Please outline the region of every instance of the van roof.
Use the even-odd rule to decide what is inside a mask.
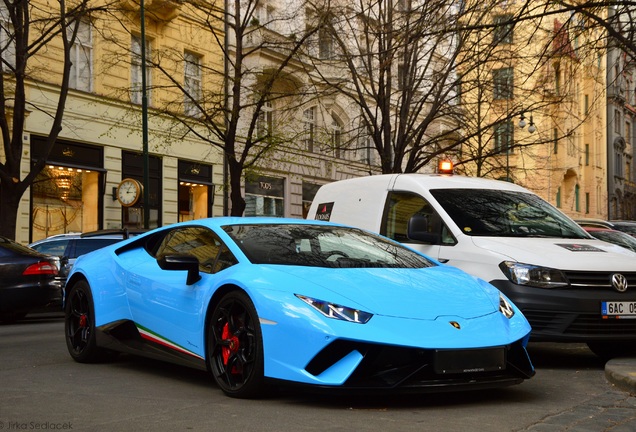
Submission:
[[[509,182],[491,179],[458,175],[440,174],[427,174],[410,173],[406,174],[384,174],[367,177],[361,177],[330,183],[333,185],[345,182],[352,186],[355,182],[364,185],[383,183],[387,185],[392,185],[398,177],[401,177],[401,181],[409,181],[429,189],[483,189],[504,190],[530,193],[532,192],[518,185]]]

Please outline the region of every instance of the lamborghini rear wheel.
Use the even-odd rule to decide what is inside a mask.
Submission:
[[[112,352],[97,347],[96,341],[94,307],[92,295],[88,284],[85,280],[80,280],[71,287],[65,302],[65,332],[67,347],[72,358],[78,362],[83,363],[91,363],[112,359]]]
[[[239,398],[254,398],[261,395],[264,387],[264,368],[262,334],[258,317],[254,305],[248,296],[240,291],[232,291],[224,296],[214,308],[208,328],[208,348],[211,372],[216,382],[224,393],[229,396]]]

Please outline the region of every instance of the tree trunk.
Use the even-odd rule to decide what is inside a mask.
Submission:
[[[20,199],[24,192],[24,189],[20,183],[6,182],[2,182],[0,185],[0,235],[8,238],[14,240],[16,239],[16,228],[18,211]]]
[[[230,192],[230,199],[231,207],[230,216],[243,216],[246,205],[245,200],[242,194],[241,182],[243,169],[242,164],[234,160],[228,161]]]

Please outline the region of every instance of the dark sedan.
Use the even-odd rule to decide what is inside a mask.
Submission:
[[[60,265],[58,257],[45,255],[9,239],[4,237],[0,237],[0,322],[10,322],[23,318],[29,311],[54,304],[61,304],[61,285],[56,279]]]

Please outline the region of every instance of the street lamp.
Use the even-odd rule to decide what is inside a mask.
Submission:
[[[531,113],[530,118],[528,130],[529,133],[533,133],[537,130],[536,126],[533,121],[533,117]],[[525,127],[528,123],[527,124],[523,111],[520,116],[520,119],[518,125],[521,129],[525,128]]]

